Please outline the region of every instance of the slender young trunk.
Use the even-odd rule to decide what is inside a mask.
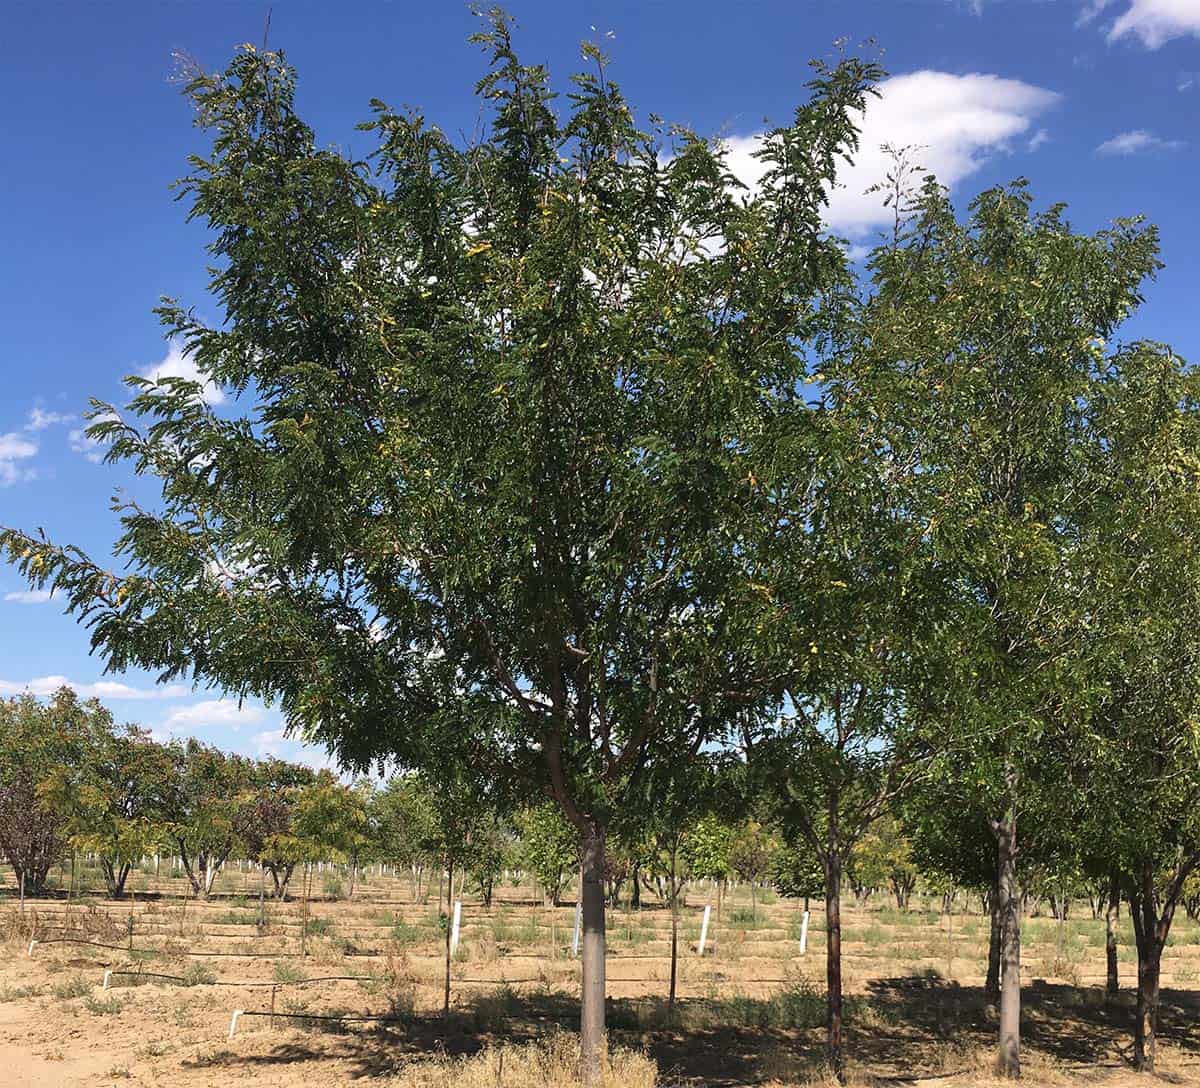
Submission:
[[[451,956],[452,916],[448,899],[447,906],[445,937],[445,964],[444,987],[443,1020],[448,1020],[450,1007],[451,971]],[[449,873],[449,889],[452,893],[453,885],[454,865],[452,856],[448,861]]]
[[[582,1078],[585,1088],[597,1088],[602,1083],[606,1044],[605,1005],[606,981],[606,949],[604,875],[605,829],[593,826],[584,837],[582,867],[582,965],[581,1050]]]
[[[1119,912],[1120,898],[1118,878],[1115,873],[1110,876],[1107,897],[1107,904],[1105,913],[1106,929],[1107,992],[1111,997],[1119,994],[1118,952],[1117,947],[1117,928]]]
[[[311,864],[306,861],[302,877],[303,898],[302,911],[302,958],[306,958],[309,902],[309,891],[311,883]]]
[[[676,1000],[677,980],[677,946],[678,924],[678,891],[676,877],[676,847],[673,843],[671,851],[671,954],[668,1008],[669,1016],[673,1018]]]
[[[987,975],[985,982],[985,995],[994,1001],[1000,997],[1000,973],[1002,920],[999,907],[998,871],[993,877],[992,885],[988,901],[988,911],[990,918],[990,932]]]
[[[840,1084],[845,1082],[845,1072],[843,1042],[843,998],[842,987],[840,898],[842,871],[842,860],[834,837],[836,833],[831,827],[825,863],[826,956],[827,978],[827,1024],[826,1057],[831,1071]]]
[[[1017,843],[1016,806],[1011,801],[1005,818],[994,825],[998,846],[998,871],[997,904],[1001,922],[1000,945],[1000,1015],[997,1066],[998,1075],[1013,1078],[1020,1076],[1020,896],[1016,874]]]

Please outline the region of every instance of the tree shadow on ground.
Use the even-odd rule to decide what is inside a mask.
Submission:
[[[774,1076],[799,1079],[820,1073],[823,1066],[824,1004],[822,993],[802,984],[769,997],[686,998],[671,1013],[660,998],[611,999],[607,1005],[612,1043],[645,1050],[658,1064],[665,1084],[725,1087],[754,1084]],[[354,1080],[392,1075],[414,1058],[468,1056],[491,1044],[530,1042],[556,1030],[576,1030],[579,1000],[571,994],[550,991],[524,995],[503,987],[463,1003],[449,1018],[406,1016],[402,1022],[361,1029],[322,1021],[291,1021],[311,1033],[311,1042],[298,1041],[294,1032],[258,1055],[239,1055],[228,1049],[196,1060],[195,1064],[229,1069],[275,1066],[336,1060],[350,1063]],[[925,1076],[946,1075],[995,1043],[997,1011],[980,987],[966,987],[932,976],[874,980],[866,993],[848,999],[846,1053],[852,1064],[884,1082],[903,1084]],[[1111,1065],[1128,1059],[1134,996],[1129,990],[1109,1001],[1102,989],[1049,984],[1037,979],[1023,990],[1023,1042],[1027,1049],[1065,1066]],[[1200,994],[1170,990],[1163,993],[1159,1037],[1191,1055],[1200,1054]]]

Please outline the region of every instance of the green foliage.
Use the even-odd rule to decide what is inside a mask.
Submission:
[[[890,889],[900,909],[905,909],[918,878],[918,869],[912,858],[912,849],[897,819],[888,812],[875,823],[856,845],[852,854],[849,867],[852,880],[856,886],[871,889],[885,887]]]
[[[706,815],[688,833],[683,845],[682,851],[690,871],[695,878],[722,880],[727,879],[732,870],[731,858],[736,830],[725,821],[716,815]]]
[[[115,669],[137,664],[279,702],[289,724],[358,768],[391,756],[431,771],[456,761],[552,795],[579,830],[599,835],[622,806],[633,769],[719,734],[727,720],[719,703],[730,686],[723,634],[736,601],[730,543],[772,499],[757,486],[745,445],[793,416],[798,384],[809,376],[803,346],[829,336],[828,298],[848,282],[841,247],[825,233],[820,215],[878,69],[856,59],[814,68],[808,101],[762,142],[762,180],[752,192],[732,185],[723,145],[681,129],[641,129],[594,48],[584,50],[595,71],[573,76],[566,115],[556,116],[548,72],[517,60],[506,18],[493,12],[477,40],[488,55],[482,134],[461,146],[416,114],[374,103],[372,169],[321,146],[295,111],[295,76],[279,54],[242,47],[223,73],[197,73],[186,89],[212,147],[193,159],[181,193],[211,233],[212,292],[224,311],[211,327],[172,301],[160,313],[199,371],[240,398],[233,419],[210,410],[193,381],[132,379],[128,410],[99,407],[89,433],[161,487],[159,510],[124,504],[117,552],[131,572],[117,579],[74,551],[11,530],[1,542],[31,580],[55,584],[69,608],[91,625],[95,650]]]
[[[61,688],[45,706],[30,695],[0,701],[0,851],[12,867],[18,884],[24,876],[28,894],[42,894],[49,869],[62,856],[69,832],[65,816],[39,788],[61,767],[74,765],[78,759],[80,733],[92,716],[103,713],[95,704],[82,705],[70,689]]]
[[[801,842],[794,845],[784,844],[773,855],[769,874],[769,879],[773,887],[785,896],[800,898],[822,897],[824,893],[825,885],[824,870],[819,858],[807,843]]]
[[[557,905],[566,885],[578,872],[578,832],[564,819],[556,806],[547,803],[524,811],[517,816],[516,823],[520,833],[520,857],[522,866],[534,874],[550,900]]]

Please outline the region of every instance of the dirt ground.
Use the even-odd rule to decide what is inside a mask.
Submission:
[[[414,898],[410,880],[374,875],[348,900],[327,898],[325,888],[310,902],[266,903],[266,925],[261,924],[257,875],[235,871],[223,876],[207,904],[186,898],[181,880],[140,878],[135,897],[117,904],[90,893],[68,906],[65,896],[27,903],[23,915],[11,895],[0,902],[0,1087],[142,1085],[199,1086],[388,1084],[422,1059],[471,1055],[491,1045],[537,1039],[572,1026],[577,1013],[578,962],[570,955],[574,905],[551,909],[533,901],[528,885],[503,887],[490,910],[464,896],[462,938],[452,966],[452,1015],[442,1018],[444,928],[435,885],[427,903]],[[662,1086],[822,1084],[823,938],[821,914],[812,912],[805,956],[797,943],[803,905],[770,896],[753,906],[744,889],[715,909],[705,956],[696,954],[705,889],[692,891],[680,924],[679,1007],[668,1014],[669,912],[655,906],[610,912],[609,1021],[614,1043],[644,1051],[656,1061]],[[942,916],[919,905],[902,913],[879,902],[846,912],[844,935],[852,1084],[986,1085],[997,1014],[981,994],[987,928],[978,912]],[[1132,992],[1111,1003],[1103,995],[1103,924],[1077,903],[1080,915],[1064,923],[1033,917],[1024,924],[1026,1082],[1051,1085],[1200,1084],[1200,925],[1179,921],[1165,959],[1159,1071],[1152,1080],[1128,1071]],[[1132,982],[1132,936],[1126,932],[1122,949],[1123,981]],[[244,1010],[230,1039],[231,1017]]]

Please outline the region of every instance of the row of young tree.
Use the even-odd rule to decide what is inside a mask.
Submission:
[[[349,784],[333,774],[275,758],[255,759],[224,752],[193,739],[160,743],[138,725],[119,725],[97,700],[82,701],[65,687],[45,702],[30,695],[0,701],[0,854],[13,870],[16,884],[30,898],[45,894],[51,869],[77,854],[87,854],[99,866],[109,898],[124,899],[130,874],[161,853],[175,858],[195,897],[209,898],[220,871],[232,860],[258,865],[274,899],[285,899],[297,866],[322,862],[345,866],[351,897],[358,874],[375,863],[410,872],[413,896],[426,902],[436,873],[440,893],[455,870],[488,907],[503,871],[528,873],[534,888],[557,907],[580,873],[577,837],[556,807],[548,803],[518,807],[494,791],[446,792],[419,774],[397,774],[385,781],[362,778]],[[628,887],[634,906],[645,888],[667,904],[685,879],[768,881],[772,846],[760,824],[719,822],[711,811],[682,831],[671,866],[652,835],[612,841],[606,857],[607,896],[615,904]]]
[[[722,144],[656,120],[640,127],[593,44],[561,110],[544,66],[520,63],[503,13],[491,12],[477,39],[489,56],[478,137],[458,143],[420,115],[374,104],[375,154],[366,164],[321,145],[294,109],[295,76],[281,54],[244,47],[223,73],[195,71],[187,89],[212,150],[193,159],[181,192],[212,233],[212,291],[224,313],[213,326],[171,301],[160,312],[205,381],[229,390],[234,408],[214,410],[198,381],[133,379],[129,406],[98,405],[90,435],[162,489],[157,509],[125,500],[116,575],[77,550],[13,528],[0,541],[32,585],[53,587],[111,670],[137,666],[279,703],[290,725],[357,771],[388,760],[422,770],[445,796],[485,781],[552,800],[577,837],[583,875],[582,1040],[585,1081],[599,1084],[604,1039],[606,843],[635,815],[671,831],[692,800],[702,753],[738,751],[749,795],[818,860],[827,908],[828,1062],[843,1076],[839,903],[852,850],[884,812],[914,802],[989,856],[980,871],[996,905],[1000,1070],[1020,1074],[1020,873],[1037,858],[1069,857],[1128,899],[1139,953],[1135,1064],[1152,1068],[1161,952],[1200,851],[1196,725],[1200,712],[1200,419],[1196,373],[1161,343],[1117,339],[1159,265],[1156,231],[1134,218],[1090,234],[1073,229],[1061,204],[1037,212],[1024,182],[983,192],[960,219],[935,178],[916,179],[902,151],[882,192],[896,223],[857,274],[821,216],[881,70],[854,56],[815,66],[807,102],[762,138],[752,185],[738,181]]]

